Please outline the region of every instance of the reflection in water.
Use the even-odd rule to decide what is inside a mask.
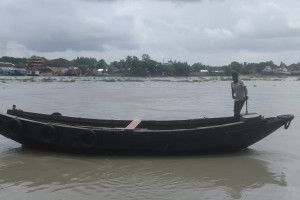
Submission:
[[[197,199],[197,195],[205,196],[214,198],[220,196],[220,191],[223,191],[224,195],[236,199],[241,198],[246,190],[258,188],[268,184],[274,184],[280,186],[286,186],[285,177],[281,172],[271,172],[268,166],[271,163],[255,158],[255,152],[249,150],[241,153],[220,155],[180,157],[132,157],[80,156],[61,154],[56,154],[34,151],[26,149],[20,149],[14,152],[5,154],[0,157],[1,166],[0,170],[1,196],[5,197],[10,194],[14,189],[23,190],[23,193],[48,194],[56,198],[65,193],[69,197],[76,194],[81,197],[103,197],[115,199],[122,196],[122,199],[151,199],[155,198],[159,199],[160,196],[171,197],[179,199],[190,197]]]

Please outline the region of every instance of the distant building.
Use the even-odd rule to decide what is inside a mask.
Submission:
[[[208,76],[209,75],[209,71],[207,70],[200,70],[200,75],[204,76]]]
[[[225,74],[226,73],[222,70],[214,70],[216,71],[212,71],[211,70],[210,75],[215,76],[224,76]]]
[[[27,60],[25,64],[25,68],[29,70],[33,68],[34,67],[43,67],[45,66],[45,62],[41,59],[29,59],[31,60]]]
[[[69,68],[65,68],[54,73],[58,76],[78,76],[82,73],[81,72],[78,67],[67,67]]]
[[[4,67],[2,66],[4,65],[0,66],[0,75],[10,75],[12,70],[14,70],[14,67]]]
[[[12,63],[8,62],[0,62],[0,68],[7,67],[5,68],[9,67],[13,68],[16,66]]]
[[[200,71],[193,72],[192,71],[191,76],[208,76],[209,75],[209,71],[207,70],[198,70]]]
[[[79,76],[80,72],[79,68],[77,67],[69,67],[66,73],[66,75],[71,76]]]
[[[26,71],[27,70],[23,69],[15,68],[15,65],[13,63],[7,62],[0,62],[0,75],[9,76],[21,76],[25,75]]]
[[[271,67],[272,66],[265,66],[265,67],[262,72],[263,74],[270,75],[274,73]]]
[[[263,74],[268,75],[291,75],[290,71],[289,73],[285,66],[283,66],[279,68],[272,69],[272,67],[270,66],[265,66],[264,70],[262,72]]]
[[[277,72],[278,74],[283,75],[291,75],[290,71],[289,73],[285,66],[282,67],[281,66]]]
[[[291,75],[295,75],[299,76],[300,75],[300,71],[291,71]]]
[[[42,72],[48,72],[49,70],[48,68],[47,70],[44,60],[37,58],[34,59],[31,59],[27,60],[24,66],[25,67],[27,71],[27,75],[33,76],[37,76]]]

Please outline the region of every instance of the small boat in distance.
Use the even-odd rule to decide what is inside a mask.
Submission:
[[[265,118],[262,116],[254,113],[241,116],[240,121],[236,122],[233,117],[208,118],[179,120],[166,120],[162,121],[150,120],[119,120],[93,119],[64,116],[57,112],[49,115],[22,111],[13,106],[13,109],[7,110],[7,114],[0,113],[0,134],[25,146],[45,150],[72,153],[103,154],[115,154],[119,155],[128,154],[148,155],[193,154],[201,154],[230,152],[242,150],[259,141],[283,126],[287,129],[294,117],[293,115],[281,115],[274,117]]]

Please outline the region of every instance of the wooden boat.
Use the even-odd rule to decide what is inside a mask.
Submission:
[[[0,133],[4,136],[13,140],[23,145],[40,149],[64,152],[98,154],[156,154],[160,155],[167,154],[195,154],[218,153],[236,151],[244,149],[269,135],[282,126],[287,129],[294,117],[293,115],[280,115],[276,117],[265,118],[261,115],[255,114],[242,115],[240,121],[236,122],[233,117],[209,118],[165,121],[135,120],[107,120],[80,118],[63,116],[59,113],[54,113],[49,115],[23,111],[15,108],[7,110],[7,114],[0,113]]]

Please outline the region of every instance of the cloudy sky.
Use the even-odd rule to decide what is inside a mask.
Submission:
[[[233,61],[244,62],[262,62],[271,60],[278,64],[282,62],[289,64],[300,62],[300,0],[295,0],[0,0],[0,56],[27,57],[34,55],[43,56],[49,59],[59,58],[74,59],[78,56],[93,57],[97,59],[103,59],[109,62],[125,59],[127,55],[141,57],[145,52],[153,59],[160,62],[171,60],[186,62],[190,64],[199,62],[210,65],[227,65]]]

